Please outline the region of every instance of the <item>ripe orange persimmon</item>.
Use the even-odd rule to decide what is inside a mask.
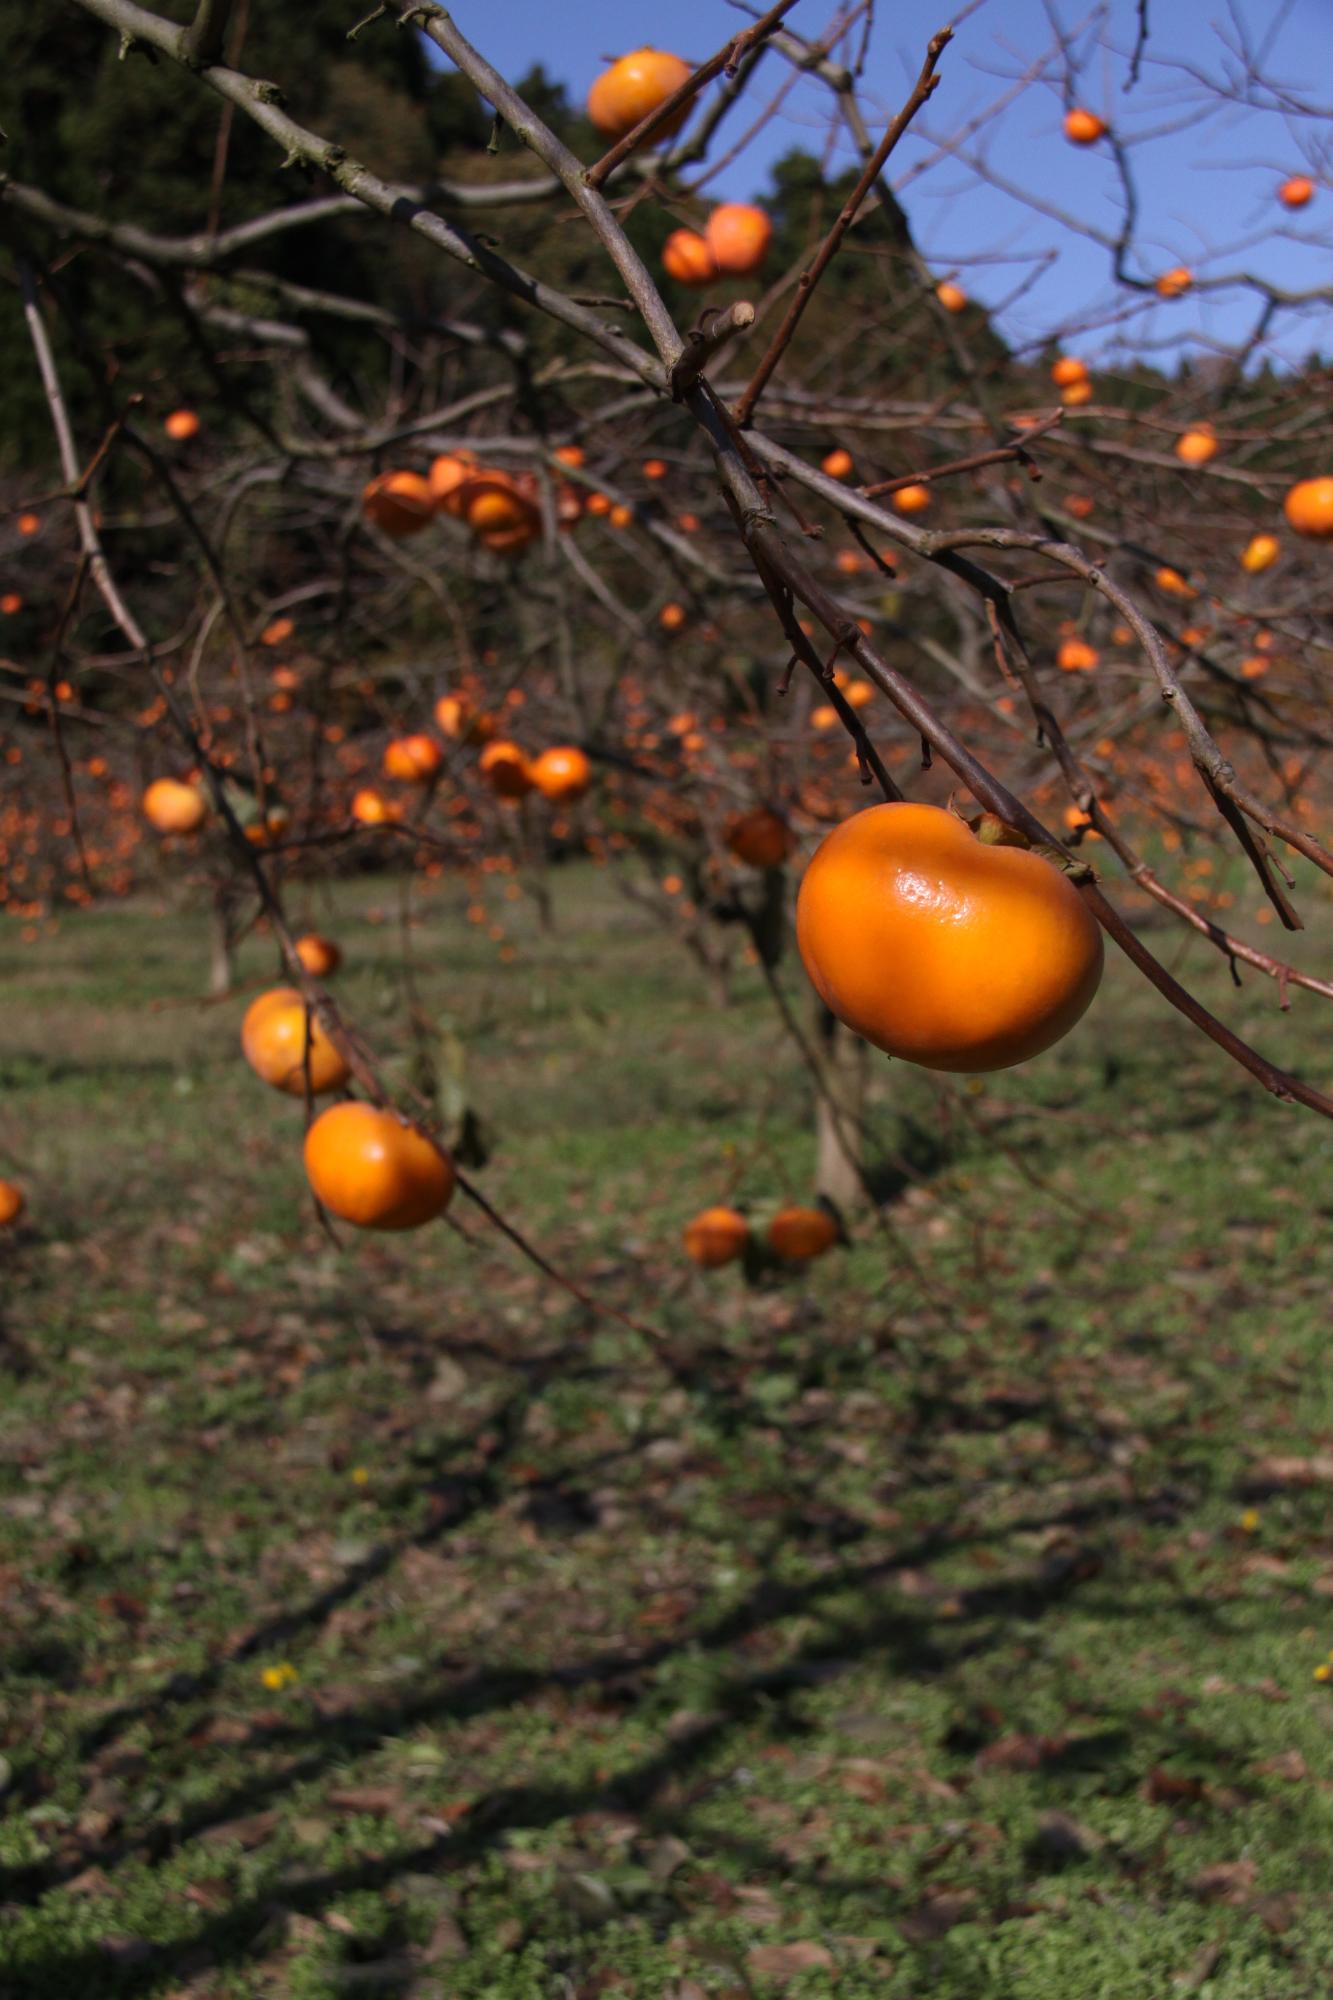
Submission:
[[[1323,476],[1300,481],[1290,489],[1283,502],[1283,511],[1289,524],[1295,532],[1309,538],[1326,539],[1333,536],[1333,477]]]
[[[1241,566],[1247,573],[1258,574],[1272,567],[1278,561],[1282,548],[1276,536],[1262,532],[1251,538],[1240,558]]]
[[[786,1261],[809,1261],[827,1252],[839,1239],[839,1228],[833,1217],[824,1209],[790,1204],[781,1209],[772,1217],[767,1230],[768,1245],[773,1254]]]
[[[1278,200],[1288,208],[1301,208],[1308,204],[1315,192],[1315,184],[1308,176],[1298,175],[1289,178],[1282,183],[1278,191]]]
[[[1095,502],[1091,496],[1076,494],[1069,496],[1066,503],[1069,513],[1077,519],[1084,520],[1090,517],[1095,510]]]
[[[821,469],[827,476],[837,479],[846,479],[851,475],[853,468],[853,460],[851,454],[844,448],[838,447],[829,452],[821,462]]]
[[[1188,267],[1179,266],[1171,269],[1161,274],[1155,282],[1155,289],[1160,296],[1167,299],[1177,298],[1189,290],[1193,282],[1193,276]]]
[[[1174,446],[1175,455],[1186,465],[1206,465],[1216,454],[1219,445],[1210,425],[1200,425],[1181,434]]]
[[[840,573],[850,576],[859,574],[865,566],[863,557],[857,550],[844,549],[837,552],[834,559],[836,567]]]
[[[935,295],[940,305],[949,313],[959,313],[966,307],[968,300],[966,292],[954,282],[945,280],[939,283],[935,289]]]
[[[279,646],[292,636],[295,630],[295,622],[291,617],[283,616],[270,621],[263,629],[260,636],[261,644],[270,648]]]
[[[1059,387],[1064,388],[1087,378],[1088,370],[1086,363],[1077,356],[1067,355],[1058,358],[1053,364],[1050,371],[1052,381]]]
[[[609,516],[613,504],[608,495],[603,492],[595,490],[588,494],[584,502],[584,510],[595,517],[604,517]]]
[[[539,511],[534,499],[516,479],[501,471],[483,469],[471,472],[459,486],[459,507],[470,528],[481,534],[524,528],[539,522]]]
[[[601,134],[614,140],[623,137],[684,84],[692,73],[690,66],[677,56],[646,46],[618,59],[594,80],[587,97],[587,117]],[[658,143],[674,135],[684,122],[690,108],[687,104],[651,131],[649,143]]]
[[[1082,639],[1072,638],[1062,642],[1057,651],[1057,666],[1063,671],[1090,671],[1096,668],[1099,662],[1099,655],[1096,649]]]
[[[868,704],[875,697],[876,689],[870,681],[863,679],[857,679],[850,682],[845,689],[845,699],[853,709],[858,709]]]
[[[488,713],[475,709],[465,695],[445,694],[437,700],[434,711],[436,722],[443,735],[451,740],[469,743],[486,742],[495,735],[497,726],[494,717]]]
[[[417,783],[427,783],[439,769],[443,760],[443,753],[438,743],[431,737],[421,732],[394,739],[384,749],[383,768],[387,776],[396,780]]]
[[[1063,129],[1068,140],[1075,145],[1086,146],[1093,144],[1104,135],[1107,129],[1105,121],[1096,114],[1084,108],[1074,108],[1067,113],[1063,122]]]
[[[631,525],[634,519],[633,508],[623,503],[612,504],[606,517],[610,526],[619,529],[623,529]]]
[[[544,798],[553,803],[568,803],[581,798],[587,791],[592,781],[592,769],[586,754],[576,746],[555,746],[541,753],[530,765],[531,782]]]
[[[367,826],[382,824],[396,819],[398,815],[396,809],[371,788],[366,787],[357,791],[352,800],[351,809],[352,817],[359,823]]]
[[[348,1102],[329,1107],[311,1125],[304,1142],[304,1164],[312,1191],[328,1212],[356,1226],[382,1230],[400,1230],[418,1227],[442,1214],[451,1199],[456,1178],[450,1161],[437,1145],[392,1113],[361,1102]]]
[[[390,538],[399,539],[417,534],[429,526],[435,503],[431,487],[427,480],[415,472],[399,470],[381,473],[372,478],[363,489],[361,505],[365,517]]]
[[[0,1227],[13,1222],[24,1212],[25,1198],[20,1188],[15,1184],[7,1180],[0,1180]]]
[[[579,444],[570,443],[556,447],[552,455],[560,463],[572,469],[581,469],[586,464],[586,453]]]
[[[767,808],[760,807],[732,818],[727,824],[724,835],[726,846],[735,857],[750,866],[768,868],[779,866],[791,852],[792,842],[788,827],[779,815]]]
[[[161,777],[149,784],[142,797],[142,810],[151,825],[160,833],[187,833],[195,831],[201,826],[206,816],[207,808],[204,796],[195,785]]]
[[[0,595],[0,612],[7,616],[16,615],[23,609],[23,599],[20,593],[11,591]]]
[[[797,903],[797,945],[811,981],[827,1006],[850,1028],[892,1055],[935,1069],[970,1073],[1005,1068],[1039,1053],[1069,1031],[1090,1003],[1102,975],[1101,931],[1075,888],[1052,863],[1020,847],[984,844],[961,819],[938,807],[897,802],[861,811],[826,837],[805,873]]]
[[[764,259],[772,237],[772,223],[766,212],[756,205],[743,203],[725,203],[712,211],[705,226],[705,240],[718,271],[734,275],[747,274],[757,269]]]
[[[168,437],[177,442],[188,441],[197,435],[201,427],[200,419],[194,411],[183,408],[171,412],[164,421],[164,429]]]
[[[282,986],[263,993],[252,1002],[243,1019],[241,1034],[242,1049],[246,1062],[262,1080],[289,1095],[304,1096],[306,1088],[307,1011],[301,994],[296,988]],[[309,1017],[309,1088],[316,1096],[339,1088],[348,1080],[347,1062],[315,1017]]]
[[[644,461],[641,468],[644,478],[655,482],[662,479],[667,475],[668,467],[665,461],[657,458],[651,458]]]
[[[658,615],[658,621],[663,629],[670,632],[678,630],[685,624],[687,616],[685,607],[673,601],[663,605]]]
[[[1155,571],[1154,579],[1158,587],[1166,594],[1180,598],[1186,601],[1191,601],[1198,597],[1198,590],[1172,566],[1162,566]]]
[[[895,510],[905,515],[911,515],[924,511],[930,506],[932,497],[928,486],[918,483],[913,483],[902,487],[890,495],[891,503]]]
[[[487,744],[478,761],[479,772],[499,797],[509,800],[519,800],[532,789],[533,781],[529,761],[519,746],[508,740],[498,739]]]
[[[317,933],[306,933],[294,941],[295,953],[304,970],[313,977],[323,979],[337,972],[342,962],[342,949],[333,941]]]
[[[1093,385],[1090,379],[1084,377],[1070,383],[1061,390],[1061,402],[1068,407],[1078,407],[1091,401],[1094,393]]]
[[[714,1206],[703,1211],[690,1221],[683,1232],[684,1247],[689,1258],[705,1269],[717,1268],[742,1256],[749,1240],[749,1229],[745,1218],[732,1208],[725,1206]]]
[[[458,498],[460,490],[476,468],[475,456],[465,449],[452,453],[440,454],[433,460],[429,470],[428,481],[434,507],[457,518],[461,510]]]
[[[26,511],[18,515],[16,522],[16,527],[19,534],[24,537],[31,537],[39,531],[41,524],[40,517],[34,512]]]
[[[662,251],[662,265],[668,276],[689,287],[702,287],[712,282],[718,275],[717,267],[706,239],[697,232],[684,228],[673,231],[667,238]]]

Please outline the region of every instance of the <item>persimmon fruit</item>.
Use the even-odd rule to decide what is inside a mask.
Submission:
[[[730,1207],[719,1205],[704,1210],[690,1221],[683,1232],[683,1242],[688,1258],[704,1269],[718,1268],[741,1257],[749,1241],[749,1227],[744,1217]]]
[[[1290,177],[1280,185],[1277,198],[1285,206],[1292,209],[1304,208],[1314,196],[1315,184],[1308,176],[1297,175]]]
[[[1171,299],[1179,297],[1189,290],[1193,282],[1193,275],[1188,267],[1179,266],[1162,273],[1155,282],[1155,289],[1160,296],[1166,299]]]
[[[713,210],[705,226],[704,237],[718,271],[730,275],[743,275],[755,271],[762,263],[772,238],[772,223],[766,212],[755,204],[725,203]]]
[[[476,462],[474,455],[465,449],[452,453],[440,454],[433,460],[428,473],[428,482],[433,504],[438,510],[455,517],[461,513],[461,489],[475,470]]]
[[[852,1030],[893,1056],[936,1070],[974,1073],[1005,1068],[1043,1052],[1071,1029],[1090,1003],[1101,979],[1103,952],[1099,928],[1071,881],[1047,860],[1021,847],[985,844],[963,821],[941,807],[893,802],[858,813],[826,836],[806,871],[797,902],[797,943],[808,974],[825,1005]]]
[[[352,800],[351,809],[352,817],[360,824],[370,826],[391,822],[397,815],[391,804],[372,788],[366,787],[357,791]]]
[[[727,824],[724,836],[726,845],[733,856],[747,865],[759,868],[770,868],[780,866],[792,850],[791,832],[783,819],[769,808],[760,807],[733,817]]]
[[[0,1180],[0,1227],[18,1220],[25,1208],[25,1198],[21,1189],[14,1183],[7,1180]]]
[[[1199,426],[1181,433],[1174,446],[1175,455],[1183,463],[1190,466],[1206,464],[1217,454],[1218,442],[1210,427]]]
[[[482,776],[499,797],[509,800],[519,800],[533,788],[533,780],[529,760],[518,745],[505,739],[496,739],[486,745],[479,759],[478,768]]]
[[[584,796],[591,784],[592,770],[588,757],[582,750],[574,746],[554,746],[542,752],[530,765],[530,777],[533,786],[551,803],[570,803]]]
[[[900,488],[890,495],[891,503],[895,510],[904,515],[913,515],[924,511],[931,505],[931,494],[928,486],[920,483],[912,483]]]
[[[1277,537],[1271,534],[1261,533],[1252,537],[1242,553],[1240,560],[1242,569],[1250,574],[1259,574],[1272,567],[1280,558],[1281,546]]]
[[[821,470],[829,477],[841,480],[849,477],[853,469],[853,460],[851,454],[844,448],[838,447],[829,452],[821,462]]]
[[[176,442],[189,441],[199,433],[201,426],[200,418],[193,410],[183,408],[171,411],[164,421],[164,430],[169,438]]]
[[[822,1208],[788,1204],[771,1218],[766,1234],[769,1247],[774,1255],[785,1261],[800,1262],[809,1261],[827,1252],[839,1239],[840,1231],[832,1215]]]
[[[946,280],[938,284],[935,289],[935,295],[939,303],[946,311],[955,314],[964,310],[968,302],[968,296],[964,290],[954,282]]]
[[[451,1162],[435,1143],[400,1120],[394,1113],[360,1102],[345,1102],[326,1109],[311,1125],[304,1141],[304,1164],[312,1191],[328,1212],[357,1227],[393,1231],[417,1228],[442,1214],[454,1192],[455,1176]]]
[[[305,933],[294,941],[295,953],[304,970],[313,977],[323,979],[337,972],[342,962],[342,949],[333,941],[318,933]]]
[[[717,265],[706,239],[696,231],[682,228],[674,231],[667,238],[662,251],[662,265],[668,276],[688,287],[697,288],[711,283],[718,275]]]
[[[429,782],[443,762],[443,751],[435,739],[425,733],[413,733],[390,741],[384,750],[383,767],[386,775],[395,780],[423,784]]]
[[[1294,531],[1307,538],[1326,539],[1333,537],[1333,477],[1323,476],[1300,481],[1289,490],[1282,505],[1285,517]]]
[[[304,1096],[307,1078],[306,1051],[309,1026],[309,1089],[316,1096],[341,1088],[350,1075],[343,1056],[316,1018],[308,1017],[303,997],[296,988],[281,986],[259,995],[247,1010],[242,1023],[241,1040],[245,1061],[264,1082],[289,1095]]]
[[[1050,370],[1051,379],[1056,386],[1065,388],[1086,379],[1089,371],[1085,362],[1077,356],[1067,355],[1057,358]]]
[[[1062,642],[1057,651],[1057,666],[1065,672],[1090,671],[1096,668],[1099,662],[1099,654],[1096,648],[1079,638],[1071,638]]]
[[[427,479],[412,471],[398,470],[381,473],[372,478],[363,489],[361,505],[366,518],[391,539],[402,539],[418,534],[429,525],[436,504],[431,486]]]
[[[1063,127],[1065,135],[1070,142],[1079,146],[1091,146],[1104,135],[1107,129],[1106,123],[1101,117],[1087,109],[1077,107],[1070,110],[1064,118]]]
[[[690,65],[674,55],[646,46],[621,57],[595,79],[587,95],[587,114],[594,127],[606,137],[615,141],[629,132],[685,83],[692,73]],[[650,143],[661,142],[678,132],[690,111],[688,103],[658,125],[650,134]]]
[[[142,796],[142,810],[151,825],[160,833],[188,833],[196,831],[203,823],[207,813],[206,802],[202,793],[195,785],[168,778],[160,778],[150,783]]]

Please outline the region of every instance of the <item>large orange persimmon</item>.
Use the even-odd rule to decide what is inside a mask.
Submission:
[[[25,1198],[21,1189],[15,1184],[6,1180],[0,1180],[0,1227],[18,1219],[25,1207]]]
[[[1063,122],[1063,128],[1066,136],[1073,144],[1084,146],[1093,144],[1105,134],[1107,127],[1104,119],[1084,108],[1074,108],[1067,113]]]
[[[1206,464],[1217,454],[1218,442],[1210,425],[1200,425],[1181,433],[1174,446],[1174,453],[1182,463],[1192,466]]]
[[[1071,355],[1066,355],[1058,358],[1053,364],[1050,371],[1052,381],[1059,387],[1064,388],[1086,379],[1088,375],[1087,365],[1081,358]]]
[[[381,473],[372,478],[363,489],[361,505],[365,517],[390,538],[399,539],[417,534],[429,525],[436,505],[430,482],[416,472],[400,470]]]
[[[1308,204],[1315,192],[1315,183],[1308,177],[1301,174],[1287,178],[1279,187],[1278,198],[1283,205],[1289,208],[1302,208]]]
[[[938,806],[894,802],[860,812],[827,835],[805,873],[796,906],[799,954],[819,995],[841,1021],[888,1053],[929,1068],[970,1073],[1005,1068],[1039,1053],[1068,1032],[1089,1005],[1101,977],[1103,954],[1099,927],[1071,882],[1043,857],[1018,847],[984,844],[963,821]]]
[[[307,1011],[300,991],[284,986],[268,990],[253,1001],[244,1016],[241,1033],[242,1050],[248,1064],[262,1080],[289,1095],[304,1096],[306,1086]],[[350,1075],[344,1057],[313,1015],[309,1019],[309,1088],[316,1095],[339,1089]]]
[[[763,209],[753,204],[725,203],[713,210],[705,226],[704,238],[719,272],[736,275],[747,274],[757,269],[764,259],[772,236],[771,220]]]
[[[689,287],[700,287],[711,283],[719,274],[711,249],[703,236],[692,230],[682,228],[672,231],[662,248],[662,265],[668,276]]]
[[[703,1211],[692,1219],[683,1232],[684,1247],[691,1260],[704,1268],[717,1268],[740,1257],[744,1252],[749,1239],[749,1229],[745,1218],[732,1208],[725,1206],[714,1206]]]
[[[304,1141],[304,1159],[308,1180],[318,1200],[331,1213],[356,1226],[382,1230],[402,1230],[420,1226],[444,1212],[454,1191],[455,1175],[448,1157],[430,1140],[389,1112],[358,1101],[331,1106],[312,1123]]]
[[[821,1208],[789,1205],[775,1213],[768,1226],[767,1239],[770,1250],[781,1259],[788,1261],[808,1261],[825,1253],[838,1241],[840,1232],[837,1223],[829,1212]]]
[[[554,746],[541,753],[530,765],[531,782],[544,798],[553,803],[570,803],[584,796],[591,784],[592,770],[586,754],[576,746]]]
[[[144,815],[156,830],[163,833],[186,833],[196,831],[203,823],[207,810],[205,798],[195,785],[168,778],[160,778],[150,783],[143,794],[142,807]]]
[[[342,964],[342,950],[335,942],[318,933],[307,933],[294,940],[295,953],[304,970],[313,977],[322,979],[335,973]]]
[[[385,774],[392,779],[423,784],[428,782],[440,768],[443,758],[441,747],[431,736],[423,733],[415,733],[391,740],[384,750],[383,763]]]
[[[1284,513],[1289,524],[1296,532],[1308,538],[1321,539],[1333,538],[1333,477],[1323,476],[1300,481],[1290,489],[1283,502]]]
[[[187,408],[181,408],[170,413],[164,421],[164,430],[169,438],[177,442],[189,441],[199,433],[201,426],[200,419],[194,411]]]
[[[478,761],[479,772],[499,797],[509,800],[521,799],[532,789],[533,781],[531,766],[524,752],[512,741],[497,739],[487,744]]]
[[[727,847],[735,857],[748,865],[760,868],[769,868],[781,865],[791,851],[792,843],[790,831],[782,818],[768,808],[760,807],[733,818],[728,822],[724,836]]]
[[[692,72],[690,65],[674,55],[645,46],[620,58],[594,80],[587,97],[587,114],[595,128],[608,138],[619,139],[635,127],[687,81]],[[687,104],[657,126],[650,134],[650,143],[657,143],[674,135],[684,122],[690,108]]]

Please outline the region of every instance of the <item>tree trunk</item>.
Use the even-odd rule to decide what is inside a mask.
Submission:
[[[864,1178],[863,1121],[869,1050],[865,1042],[846,1029],[822,1003],[816,1002],[815,1041],[822,1068],[822,1087],[816,1099],[817,1189],[845,1216],[868,1201]]]
[[[235,976],[235,904],[229,887],[220,887],[214,891],[211,916],[209,994],[213,997],[220,997],[232,992]]]

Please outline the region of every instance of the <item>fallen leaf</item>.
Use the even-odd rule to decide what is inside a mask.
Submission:
[[[1247,1858],[1238,1861],[1215,1863],[1205,1868],[1194,1877],[1189,1885],[1191,1893],[1205,1901],[1241,1904],[1246,1900],[1257,1879],[1257,1868],[1255,1863]]]
[[[792,1979],[806,1971],[831,1969],[834,1964],[833,1956],[825,1946],[813,1941],[801,1941],[786,1945],[774,1944],[755,1946],[746,1953],[746,1966],[750,1973],[783,1981]]]

